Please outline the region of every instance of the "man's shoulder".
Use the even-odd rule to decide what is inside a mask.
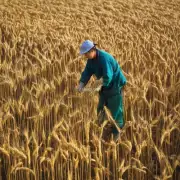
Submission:
[[[106,51],[102,49],[98,49],[99,53],[99,55],[104,56],[111,56],[110,53],[109,53]]]
[[[111,60],[115,58],[109,53],[104,50],[99,50],[99,59],[102,60]]]
[[[98,54],[100,58],[106,57],[110,57],[111,55],[107,52],[104,50],[100,49],[99,51],[98,49]]]

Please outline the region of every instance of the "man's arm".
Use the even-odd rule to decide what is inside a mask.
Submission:
[[[79,85],[78,90],[80,91],[84,90],[83,89],[86,85],[90,79],[92,75],[92,70],[91,70],[89,61],[88,61],[84,70],[81,75],[81,77],[79,81]]]
[[[120,85],[122,86],[126,85],[127,81],[127,80],[123,73],[122,74],[122,69],[120,67]]]
[[[104,60],[102,60],[102,64],[103,76],[103,87],[108,87],[113,77],[113,69],[111,64],[109,60],[108,61],[108,57],[107,59],[106,56]]]

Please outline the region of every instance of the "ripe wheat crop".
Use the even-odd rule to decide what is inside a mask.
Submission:
[[[126,0],[99,0],[95,1],[67,0],[20,0],[6,1],[1,0],[0,5],[0,180],[20,180],[24,179],[31,180],[89,180],[93,179],[100,180],[118,180],[122,179],[135,180],[163,180],[172,179],[176,180],[180,179],[180,102],[180,4],[179,0]],[[98,43],[98,47],[111,53],[118,61],[128,81],[124,93],[124,108],[126,124],[121,131],[120,139],[116,143],[112,140],[106,141],[102,139],[103,133],[107,126],[114,122],[107,110],[107,117],[103,124],[99,124],[96,114],[96,107],[99,93],[93,92],[86,92],[79,94],[75,89],[86,62],[79,54],[79,46],[86,38]],[[88,88],[97,87],[94,76],[88,84]]]

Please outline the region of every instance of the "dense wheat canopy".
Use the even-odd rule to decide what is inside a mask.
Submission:
[[[72,0],[0,0],[0,7],[0,180],[20,180],[24,179],[31,180],[88,180],[92,179],[101,180],[118,180],[122,179],[131,180],[163,180],[172,179],[176,180],[180,179],[180,92],[180,0],[101,0],[92,1]],[[98,126],[96,111],[98,92],[85,92],[81,94],[74,91],[86,62],[86,60],[79,56],[79,46],[86,38],[98,42],[98,47],[111,53],[118,61],[128,82],[124,92],[124,107],[126,124],[121,132],[121,136],[118,142],[102,140],[102,133],[106,126],[106,122],[110,123],[114,122],[109,115],[104,124]],[[96,86],[94,76],[89,83],[88,87]]]

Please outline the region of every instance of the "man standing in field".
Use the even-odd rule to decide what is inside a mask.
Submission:
[[[119,127],[123,128],[124,124],[123,113],[122,87],[126,84],[127,81],[121,70],[121,69],[118,63],[114,58],[113,56],[106,52],[102,50],[96,48],[96,44],[89,40],[85,40],[82,44],[80,48],[80,54],[85,56],[88,60],[85,68],[81,75],[80,81],[79,82],[78,91],[81,92],[86,85],[93,74],[99,79],[102,78],[103,80],[103,84],[100,91],[99,92],[99,101],[97,109],[97,113],[99,116],[99,113],[103,111],[105,105],[108,109],[109,109],[113,118],[116,122]],[[119,136],[119,133],[116,127],[113,127],[112,132],[116,140]]]

